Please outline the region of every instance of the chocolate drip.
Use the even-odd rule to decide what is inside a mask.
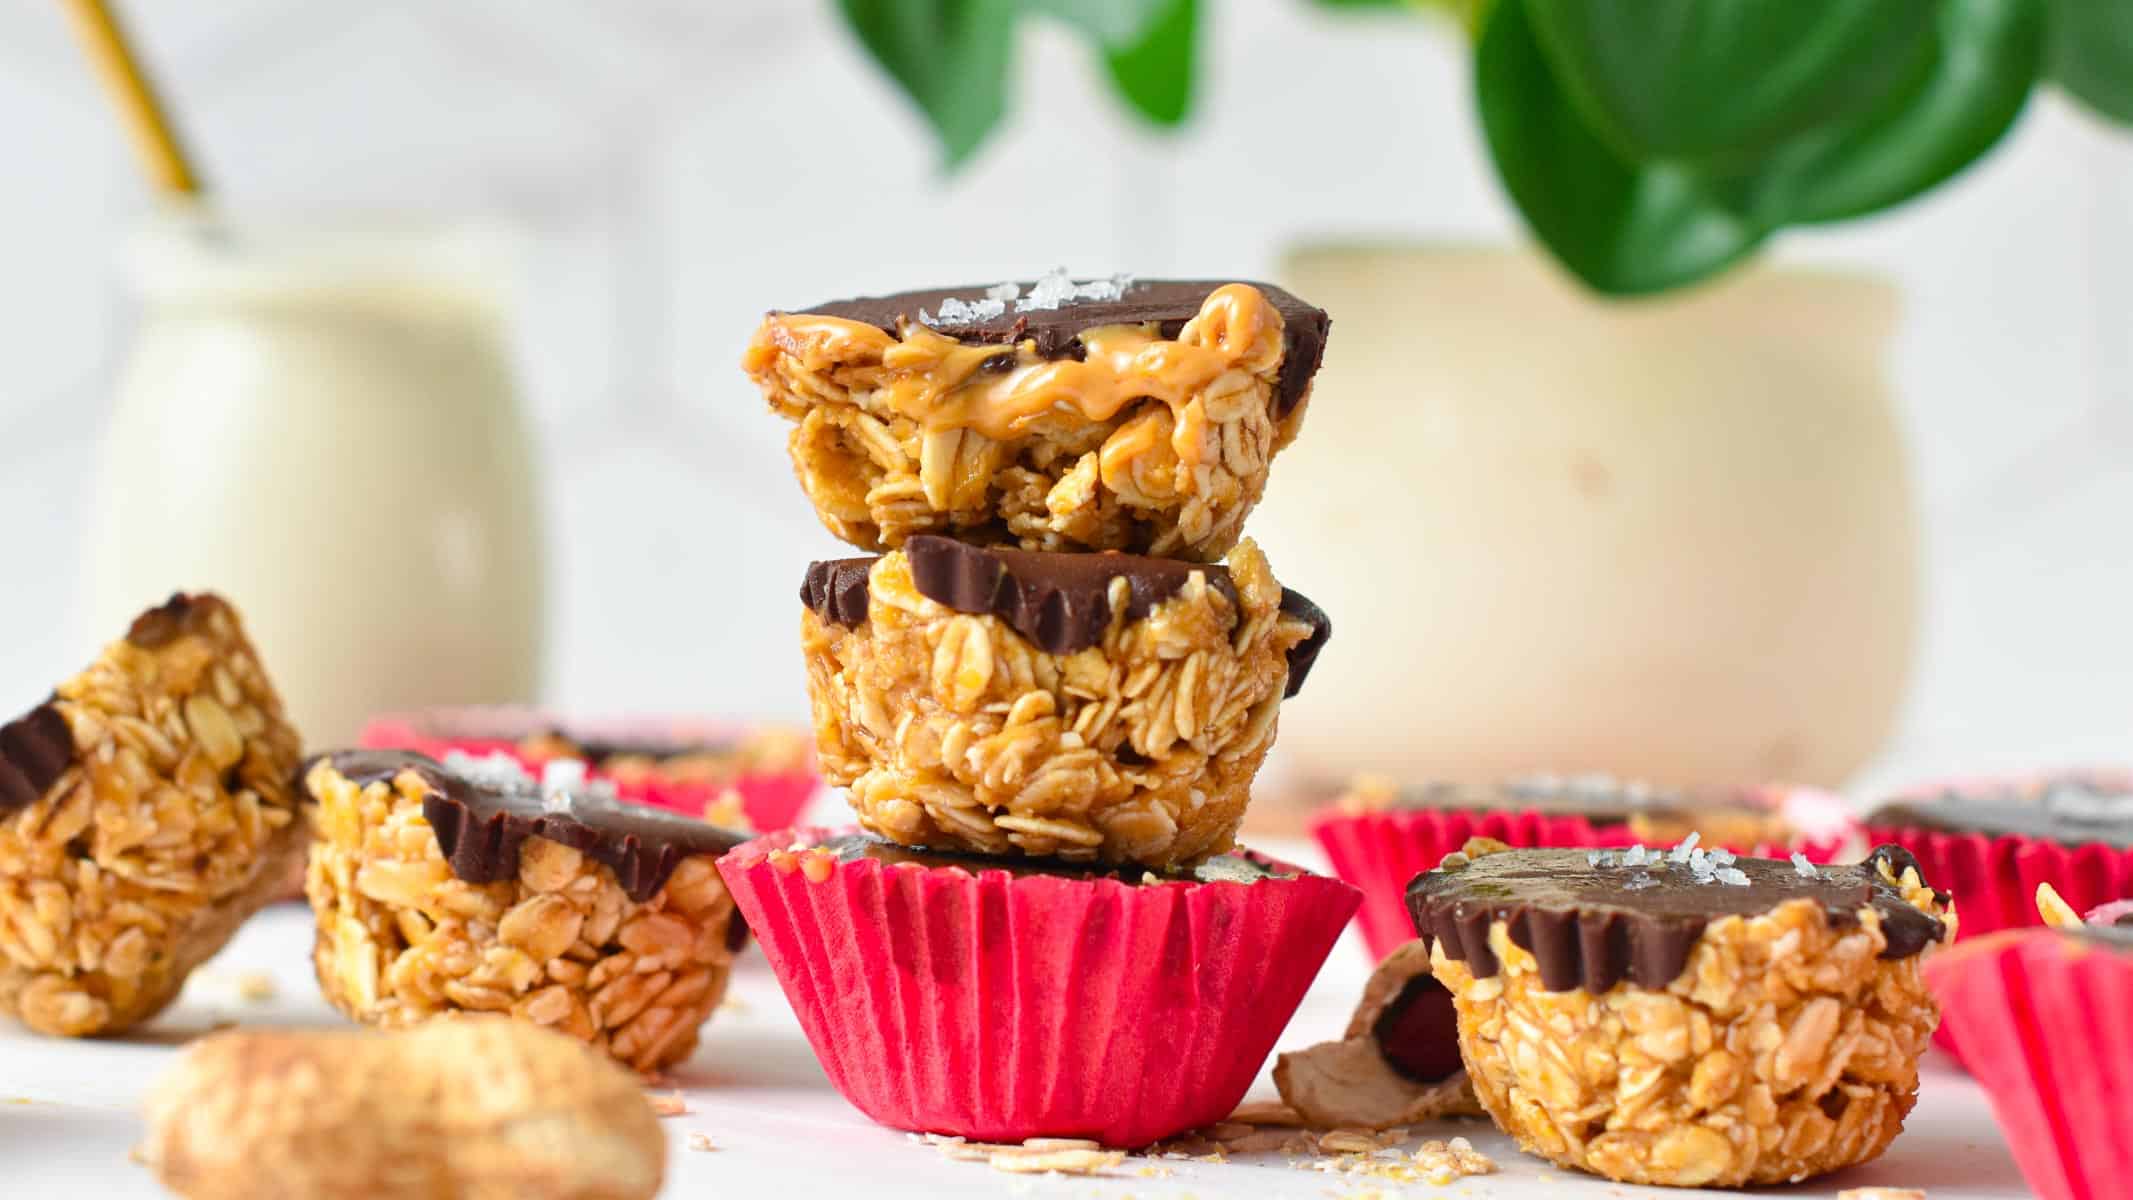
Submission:
[[[656,894],[682,860],[699,854],[720,855],[748,839],[745,835],[645,805],[608,798],[582,788],[570,791],[568,807],[551,812],[538,786],[506,786],[473,781],[418,753],[395,751],[343,751],[324,756],[337,772],[358,786],[390,781],[412,770],[425,784],[424,814],[454,875],[469,883],[491,883],[516,877],[522,846],[528,837],[540,837],[579,850],[610,869],[629,898],[640,903]]]
[[[76,750],[68,723],[52,701],[45,702],[23,716],[0,727],[0,811],[19,809],[35,803],[55,784],[73,762]]]
[[[1418,875],[1407,890],[1407,904],[1419,935],[1437,940],[1448,957],[1465,961],[1476,977],[1494,976],[1500,965],[1487,943],[1491,924],[1503,920],[1513,943],[1533,954],[1546,990],[1603,993],[1625,979],[1646,990],[1663,989],[1680,975],[1708,922],[1727,915],[1757,916],[1795,899],[1816,900],[1833,928],[1855,925],[1861,909],[1871,907],[1880,914],[1885,960],[1913,956],[1946,934],[1941,920],[1913,906],[1879,876],[1874,862],[1887,861],[1899,876],[1904,865],[1916,866],[1900,848],[1882,847],[1866,864],[1819,867],[1812,878],[1801,876],[1790,861],[1740,858],[1731,865],[1749,877],[1749,886],[1699,882],[1687,865],[1663,861],[1638,866],[1593,866],[1585,850],[1514,850]]]
[[[1163,883],[1250,883],[1294,873],[1244,850],[1212,857],[1193,867],[1167,871],[1129,865],[1069,862],[1046,858],[1008,858],[937,851],[902,846],[865,834],[842,834],[819,843],[818,848],[832,853],[840,861],[849,862],[864,858],[890,865],[913,864],[931,869],[957,867],[972,872],[1003,870],[1017,877],[1047,876],[1074,879],[1111,879],[1130,884]]]
[[[944,537],[920,534],[903,546],[917,591],[954,611],[998,617],[1043,651],[1061,656],[1099,644],[1111,620],[1110,583],[1120,577],[1128,582],[1129,598],[1124,616],[1129,621],[1144,619],[1156,606],[1182,592],[1193,572],[1204,573],[1208,585],[1237,606],[1238,593],[1226,567],[1115,553],[1053,553],[973,546]],[[850,628],[865,622],[868,602],[868,573],[878,557],[817,562],[809,566],[800,597],[823,621]],[[1289,678],[1285,696],[1295,696],[1332,632],[1330,618],[1303,595],[1284,589],[1280,610],[1313,626],[1311,634],[1288,652]]]
[[[2068,773],[2030,782],[2013,783],[1971,791],[1953,789],[1885,802],[1868,817],[1868,825],[1880,828],[1907,827],[1947,833],[1977,833],[1989,837],[2012,836],[2076,845],[2096,843],[2124,850],[2133,849],[2133,779],[2123,775]]]
[[[1153,324],[1161,337],[1174,339],[1198,312],[1208,296],[1229,281],[1203,280],[1147,280],[1133,282],[1120,299],[1106,301],[1076,300],[1056,308],[1016,312],[1010,302],[1004,314],[984,321],[928,327],[967,344],[1010,344],[1030,340],[1038,357],[1049,359],[1082,359],[1086,352],[1079,339],[1084,331],[1105,326]],[[1251,283],[1284,319],[1284,356],[1274,398],[1274,416],[1285,417],[1300,403],[1322,361],[1330,323],[1329,315],[1283,289],[1264,283]],[[917,320],[920,309],[936,314],[950,297],[972,302],[984,297],[990,283],[833,301],[793,311],[854,321],[899,335],[901,322]]]

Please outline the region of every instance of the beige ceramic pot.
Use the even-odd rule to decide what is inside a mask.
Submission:
[[[1853,771],[1890,735],[1911,667],[1917,611],[1918,533],[1885,362],[1897,306],[1891,288],[1870,278],[1757,268],[1678,297],[1627,304],[1599,302],[1534,255],[1506,250],[1317,246],[1289,254],[1280,281],[1334,314],[1329,351],[1302,438],[1277,461],[1267,497],[1251,524],[1283,580],[1321,602],[1337,630],[1304,695],[1282,711],[1280,745],[1292,769],[1321,786],[1358,771],[1481,779],[1534,770],[1603,771],[1681,785],[1779,777],[1828,785]]]

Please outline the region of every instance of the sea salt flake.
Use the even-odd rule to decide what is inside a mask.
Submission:
[[[1700,833],[1693,831],[1672,851],[1671,861],[1677,865],[1687,863],[1696,849],[1697,843],[1700,839]]]
[[[1651,860],[1648,856],[1646,849],[1640,843],[1634,845],[1622,854],[1621,864],[1628,867],[1641,867]]]
[[[1637,871],[1623,886],[1628,890],[1640,890],[1660,885],[1659,881],[1644,871]]]
[[[1602,860],[1602,853],[1599,851],[1590,851],[1587,855],[1588,865],[1595,868],[1601,866]]]
[[[587,765],[584,761],[572,758],[557,758],[543,765],[541,784],[544,791],[567,791],[583,786],[587,776]]]
[[[1012,302],[1020,296],[1020,287],[1014,282],[1003,282],[988,289],[986,293],[986,299],[1004,302]]]
[[[1711,852],[1711,861],[1720,868],[1730,866],[1738,861],[1737,855],[1722,848]]]
[[[516,759],[499,751],[480,756],[475,756],[459,751],[451,751],[445,756],[444,765],[450,770],[478,786],[502,789],[526,787],[533,783],[533,779]]]
[[[1814,879],[1820,877],[1817,869],[1807,858],[1803,853],[1795,851],[1791,855],[1791,860],[1797,874],[1803,878]]]
[[[1749,878],[1741,869],[1728,867],[1720,870],[1715,874],[1719,882],[1727,885],[1744,887],[1752,885]]]

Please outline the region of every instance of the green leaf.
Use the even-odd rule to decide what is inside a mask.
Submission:
[[[1911,75],[1930,47],[1936,0],[1524,0],[1527,17],[1560,85],[1591,127],[1633,159],[1671,158],[1704,161],[1756,152],[1880,100]]]
[[[1025,10],[1056,18],[1076,28],[1101,48],[1110,78],[1122,97],[1141,115],[1160,125],[1177,125],[1189,113],[1196,73],[1198,0],[1022,0]]]
[[[1190,112],[1197,75],[1198,0],[1171,0],[1162,6],[1155,19],[1133,43],[1106,50],[1106,62],[1114,84],[1133,107],[1149,120],[1164,125],[1179,125]]]
[[[1766,225],[1836,221],[1892,207],[1935,187],[1977,160],[2005,134],[2021,113],[2044,61],[2045,23],[2040,0],[1943,0],[1932,50],[1912,82],[1859,117],[1810,133],[1779,149],[1752,173],[1717,185],[1729,205]]]
[[[1534,233],[1565,266],[1588,285],[1606,294],[1631,295],[1660,291],[1709,277],[1746,256],[1758,246],[1767,231],[1715,201],[1692,170],[1672,165],[1632,165],[1580,121],[1579,114],[1552,73],[1521,0],[1499,0],[1477,46],[1476,89],[1484,132],[1500,177]]]
[[[983,141],[1005,112],[1006,80],[1012,53],[1017,0],[839,0],[840,9],[864,45],[907,93],[936,129],[949,167],[962,163]]]
[[[2133,5],[2123,0],[2052,0],[2048,14],[2047,74],[2097,113],[2118,123],[2133,124]]]

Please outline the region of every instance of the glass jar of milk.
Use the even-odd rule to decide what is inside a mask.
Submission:
[[[174,590],[216,590],[236,604],[308,745],[347,745],[370,713],[409,706],[532,699],[540,683],[544,616],[543,519],[532,450],[507,351],[496,242],[477,235],[278,235],[189,222],[144,236],[132,265],[143,312],[104,443],[89,561],[89,607],[96,631],[112,631]]]

